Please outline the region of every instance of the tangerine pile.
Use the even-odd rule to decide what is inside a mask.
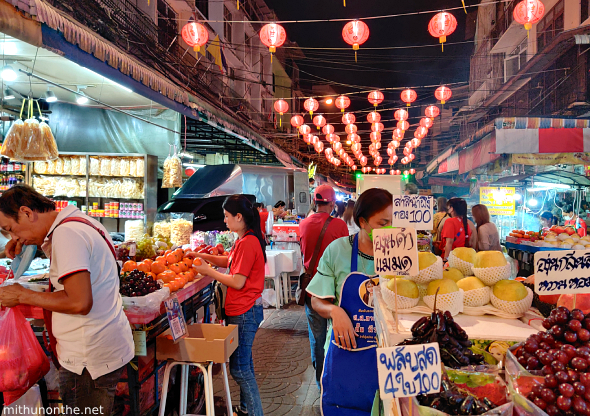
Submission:
[[[192,265],[202,265],[200,257],[193,260],[185,255],[189,250],[185,251],[178,247],[175,251],[169,250],[165,252],[163,256],[158,256],[155,260],[147,259],[140,262],[130,261],[126,261],[121,272],[129,272],[136,269],[144,272],[150,276],[155,280],[162,280],[164,283],[164,287],[168,287],[171,292],[175,292],[182,288],[188,283],[193,281],[196,277],[197,273],[193,270]]]

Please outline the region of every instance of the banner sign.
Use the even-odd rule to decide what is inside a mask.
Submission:
[[[511,216],[515,215],[515,198],[516,188],[502,187],[480,187],[480,203],[487,207],[490,215],[498,215]]]
[[[414,345],[398,346],[377,349],[377,359],[380,394],[382,400],[436,393],[440,391],[442,370],[438,343],[434,343]]]
[[[535,292],[540,295],[565,294],[590,293],[590,252],[583,250],[557,250],[555,251],[539,251],[535,253],[534,258],[535,284]]]
[[[395,227],[412,227],[419,230],[432,230],[433,226],[433,220],[434,200],[433,196],[409,195],[393,196],[393,214],[392,225]]]
[[[382,228],[373,230],[374,265],[376,274],[384,276],[386,275],[415,276],[419,274],[418,254],[417,243],[417,234],[415,228]]]

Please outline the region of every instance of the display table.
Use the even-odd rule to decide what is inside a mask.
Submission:
[[[535,273],[533,264],[534,258],[534,253],[541,251],[547,251],[566,250],[555,247],[539,247],[528,244],[519,244],[507,241],[504,244],[510,257],[514,259],[518,262],[519,268],[518,276],[527,277]]]
[[[265,268],[265,278],[274,280],[274,285],[276,300],[276,308],[278,309],[284,304],[288,303],[290,297],[289,278],[289,274],[297,270],[298,260],[301,256],[297,256],[297,251],[290,249],[276,250],[267,248],[266,252],[267,260]]]

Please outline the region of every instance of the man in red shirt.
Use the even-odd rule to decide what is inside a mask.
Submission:
[[[319,261],[327,246],[336,239],[349,236],[348,228],[345,222],[340,219],[332,218],[321,242],[319,253],[314,264],[310,264],[323,227],[335,206],[336,197],[334,189],[328,185],[321,185],[315,189],[314,198],[317,208],[317,212],[300,222],[301,247],[303,255],[305,270],[311,276],[315,275]],[[316,371],[316,380],[319,388],[323,369],[324,355],[324,346],[326,341],[328,321],[312,309],[310,296],[306,296],[305,309],[308,320],[308,328],[309,332],[312,363]]]
[[[570,226],[574,228],[579,236],[582,237],[587,235],[587,226],[586,222],[582,219],[575,213],[573,205],[568,205],[563,209],[563,214],[565,221],[565,226]]]

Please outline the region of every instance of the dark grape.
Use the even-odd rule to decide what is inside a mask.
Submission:
[[[525,343],[524,348],[528,353],[533,354],[539,349],[539,345],[536,341],[529,338]]]
[[[547,403],[552,403],[556,400],[556,396],[552,389],[547,388],[543,388],[539,396],[541,398]]]
[[[571,311],[571,318],[574,320],[583,321],[585,318],[585,316],[582,310],[576,308]]]
[[[527,363],[527,360],[522,354],[518,359],[519,364],[523,366],[524,367],[526,367]]]
[[[546,350],[547,351],[552,347],[549,344],[545,342],[541,342],[539,345],[540,351]]]
[[[582,322],[583,326],[585,329],[589,329],[590,331],[590,317],[586,317]]]
[[[582,383],[578,381],[573,384],[574,389],[576,394],[580,396],[582,396],[585,394],[586,388],[583,383]]]
[[[547,403],[543,400],[541,398],[537,398],[533,401],[534,403],[534,404],[540,408],[540,409],[545,410],[547,406]]]
[[[556,403],[558,408],[563,411],[566,411],[570,409],[572,402],[571,398],[563,396],[559,396],[557,399]]]
[[[542,370],[543,375],[555,374],[554,373],[554,372],[550,365],[546,365],[544,366],[543,366],[541,370]]]
[[[580,397],[575,397],[573,400],[573,410],[579,415],[585,415],[587,412],[588,408],[586,402]]]
[[[568,397],[572,397],[573,396],[575,392],[574,388],[571,384],[567,383],[566,383],[559,385],[559,392],[560,392],[562,396]]]
[[[544,388],[542,384],[538,383],[537,383],[535,384],[534,384],[531,390],[535,395],[540,397],[540,393],[542,392],[543,388]]]
[[[576,342],[577,340],[577,332],[565,331],[564,335],[564,339],[568,342],[572,344]]]
[[[555,377],[559,383],[568,383],[569,381],[569,376],[567,372],[563,371],[559,371],[555,373]],[[547,387],[553,387],[548,385]],[[551,376],[546,376],[546,378],[549,377]],[[558,386],[553,386],[556,387]]]
[[[531,357],[527,360],[527,369],[529,370],[533,370],[538,369],[540,365],[539,361],[535,356]]]
[[[560,413],[560,411],[558,407],[554,404],[549,404],[545,410],[546,413],[550,416],[558,416]]]
[[[578,332],[581,328],[582,330],[582,324],[579,320],[573,319],[572,320],[568,322],[567,326],[570,330],[574,332]]]
[[[581,374],[580,375],[580,379],[579,381],[587,387],[590,387],[590,373],[583,373]]]
[[[570,359],[568,355],[563,351],[559,350],[555,355],[555,359],[559,362],[564,365],[566,365],[569,363]]]
[[[566,315],[569,321],[570,316],[570,312],[569,309],[564,306],[558,306],[560,307],[556,308],[558,312],[562,312],[562,313],[566,314]]]
[[[565,371],[565,365],[560,361],[553,361],[550,365],[551,368],[555,373],[561,371]]]
[[[575,382],[579,380],[579,373],[573,370],[567,370],[568,375],[569,379],[569,383],[573,384]]]
[[[567,344],[562,346],[561,350],[565,352],[571,360],[572,358],[576,356],[576,349],[573,345],[569,345]]]
[[[555,316],[555,320],[557,324],[561,324],[562,325],[567,323],[569,319],[568,314],[562,311],[558,311],[558,312]]]
[[[559,338],[563,337],[565,331],[564,330],[560,325],[554,325],[549,331],[555,338]],[[526,345],[525,343],[525,347],[526,349]]]
[[[588,366],[588,362],[584,358],[580,357],[576,357],[571,360],[571,361],[570,365],[576,370],[581,371],[585,370]]]
[[[547,318],[543,320],[542,325],[545,329],[549,329],[553,326],[551,321]]]
[[[559,383],[559,381],[556,376],[557,375],[546,375],[544,379],[544,383],[547,388],[552,389],[557,387]],[[567,374],[567,373],[565,373],[565,375],[568,379]]]
[[[586,342],[590,340],[590,331],[586,329],[580,329],[577,333],[578,339],[582,342]]]

